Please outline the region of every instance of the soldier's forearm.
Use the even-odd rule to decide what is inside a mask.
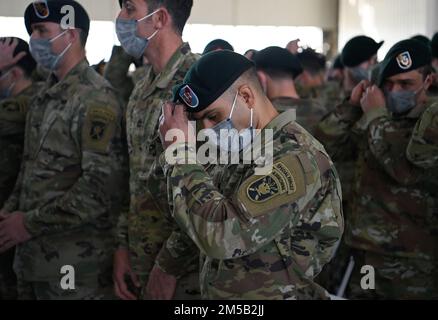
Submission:
[[[229,199],[223,196],[214,186],[210,178],[201,165],[176,165],[170,172],[169,182],[172,188],[172,195],[174,203],[174,217],[180,226],[196,244],[201,252],[210,257],[221,260],[228,259],[235,259],[252,254],[272,240],[290,220],[293,213],[289,210],[278,209],[255,218],[246,213],[237,198]],[[269,230],[269,234],[265,234],[263,230]],[[265,225],[270,225],[269,229]]]
[[[421,179],[424,174],[424,170],[416,167],[409,161],[406,155],[406,151],[409,138],[403,136],[399,134],[395,135],[390,133],[397,132],[388,118],[379,118],[370,124],[369,130],[368,143],[370,150],[374,157],[380,165],[382,169],[401,185],[411,185],[416,183]]]

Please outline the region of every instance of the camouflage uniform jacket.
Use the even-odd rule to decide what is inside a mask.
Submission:
[[[299,124],[312,134],[314,129],[314,128],[325,115],[326,113],[324,109],[320,106],[316,100],[306,99],[300,99],[290,98],[284,97],[286,98],[276,98],[272,100],[272,103],[280,113],[289,110],[296,110],[296,122]]]
[[[118,237],[119,247],[129,248],[134,269],[141,276],[147,276],[152,268],[156,256],[174,228],[174,224],[164,218],[166,217],[156,204],[157,195],[150,192],[155,186],[151,186],[148,179],[154,161],[163,151],[158,132],[159,119],[162,111],[162,104],[172,98],[172,87],[182,82],[187,71],[199,56],[192,53],[188,44],[183,44],[175,53],[165,68],[159,75],[155,75],[152,67],[144,78],[137,84],[130,99],[127,111],[127,133],[130,162],[130,191],[131,197],[129,214],[121,216],[118,229]]]
[[[25,225],[33,238],[29,241],[18,246],[14,267],[19,277],[27,281],[45,281],[59,279],[61,267],[65,265],[71,265],[75,267],[76,278],[81,277],[94,276],[99,272],[110,268],[114,246],[114,229],[120,209],[121,193],[117,190],[124,186],[123,166],[126,165],[127,159],[121,138],[123,113],[114,91],[107,82],[90,67],[85,60],[74,67],[64,79],[58,82],[53,75],[49,77],[45,86],[34,100],[27,114],[24,150],[22,166],[14,192],[4,206],[9,212],[20,211],[25,213]]]
[[[0,104],[0,209],[12,192],[19,172],[22,158],[24,140],[25,122],[27,111],[32,99],[42,87],[42,83],[34,83],[24,90],[18,95],[1,101]]]
[[[417,166],[427,169],[436,169],[438,166],[438,104],[436,103],[426,110],[417,124],[415,128],[408,146],[407,152],[407,156],[410,161]]]
[[[343,231],[340,185],[335,169],[324,149],[316,140],[294,121],[293,111],[288,111],[275,118],[264,130],[273,129],[274,164],[272,172],[267,176],[255,176],[255,165],[233,165],[221,166],[215,165],[205,168],[198,164],[178,164],[171,166],[161,156],[161,162],[168,178],[167,182],[174,216],[180,226],[196,244],[202,254],[201,265],[201,291],[205,299],[327,299],[327,292],[312,280],[331,258],[335,246],[341,238]],[[189,150],[186,144],[179,144],[178,149]]]
[[[338,137],[339,143],[335,154],[339,156],[345,153],[349,156],[353,151],[358,153],[357,170],[351,216],[347,222],[346,242],[354,248],[390,256],[436,260],[436,248],[438,227],[436,185],[436,175],[430,174],[410,161],[407,156],[408,146],[413,137],[414,128],[424,109],[414,109],[407,117],[392,117],[384,107],[363,115],[362,108],[345,105],[339,107],[336,112],[326,119],[322,126],[328,134]],[[330,146],[335,147],[336,143]]]

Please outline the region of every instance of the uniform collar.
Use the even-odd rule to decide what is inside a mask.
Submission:
[[[89,65],[88,61],[85,59],[80,62],[73,68],[70,71],[60,82],[52,72],[47,80],[46,85],[47,91],[45,93],[53,97],[61,95],[65,95],[65,91],[72,83],[76,82],[76,79],[88,69]]]
[[[157,88],[162,89],[166,89],[174,78],[175,74],[179,69],[180,64],[183,62],[187,55],[191,53],[190,47],[188,43],[183,43],[176,51],[171,58],[164,69],[160,74],[156,75],[151,67],[146,74],[146,87],[153,89]]]
[[[280,114],[269,123],[263,130],[270,129],[274,129],[274,131],[275,131],[284,127],[288,124],[293,122],[296,121],[296,110],[288,110]]]

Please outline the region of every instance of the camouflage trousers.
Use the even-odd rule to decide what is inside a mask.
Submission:
[[[0,300],[17,300],[17,281],[16,276],[13,270],[14,249],[0,255]]]
[[[18,278],[18,296],[19,300],[115,300],[114,287],[110,275],[104,279],[102,277],[96,278],[83,278],[77,277],[75,283],[75,290],[66,290],[62,288],[60,280],[46,281],[26,281]]]
[[[438,299],[438,262],[433,262],[420,259],[413,259],[388,256],[357,250],[352,250],[353,256],[355,260],[355,267],[347,289],[347,298],[354,300],[364,299],[365,300],[433,300]],[[360,273],[363,266],[372,266],[375,271],[375,290],[365,290],[362,288],[361,281],[365,275]]]

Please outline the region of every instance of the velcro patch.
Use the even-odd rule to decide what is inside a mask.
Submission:
[[[289,155],[282,158],[278,161],[274,163],[272,173],[266,176],[252,176],[241,185],[238,192],[238,198],[251,216],[256,217],[266,214],[275,209],[287,204],[292,204],[305,195],[306,190],[305,173],[300,161],[296,156]]]
[[[84,148],[93,150],[99,152],[106,152],[109,144],[114,135],[116,126],[116,116],[113,110],[100,107],[96,107],[90,109],[88,113],[83,133],[84,137]]]
[[[192,108],[194,109],[198,107],[199,105],[199,99],[195,93],[189,86],[190,85],[185,85],[187,86],[182,87],[179,92],[179,95],[182,100],[187,106]]]

